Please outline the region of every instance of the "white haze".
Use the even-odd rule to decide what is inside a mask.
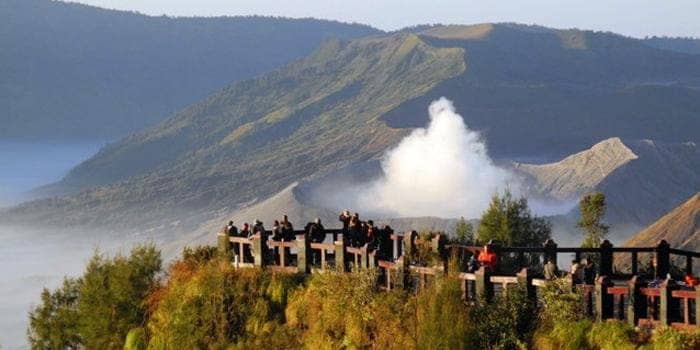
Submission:
[[[516,194],[519,193],[519,186],[515,176],[505,169],[494,164],[493,160],[489,157],[485,143],[478,132],[469,129],[461,116],[457,114],[451,101],[443,97],[431,103],[428,109],[430,120],[426,128],[419,128],[403,139],[397,146],[386,153],[382,161],[383,176],[366,187],[364,191],[359,191],[363,198],[375,198],[369,210],[377,212],[394,213],[400,216],[477,217],[484,211],[493,195],[507,189]]]

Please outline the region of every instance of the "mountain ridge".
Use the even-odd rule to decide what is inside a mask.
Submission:
[[[324,40],[333,37],[352,39],[382,32],[369,26],[311,19],[297,19],[262,17],[244,17],[176,18],[161,16],[148,16],[133,12],[111,10],[75,3],[44,0],[5,0],[0,3],[0,44],[4,49],[0,54],[3,65],[0,70],[0,106],[5,112],[0,120],[5,126],[0,131],[0,137],[34,140],[83,138],[113,140],[155,124],[174,112],[209,95],[234,81],[249,79],[305,56]]]
[[[160,217],[185,214],[194,216],[226,211],[270,197],[297,181],[376,159],[416,127],[427,123],[427,105],[441,95],[451,99],[470,128],[480,131],[491,153],[502,160],[515,151],[524,156],[552,157],[614,136],[624,139],[654,138],[664,142],[700,141],[692,130],[700,128],[696,113],[700,108],[700,93],[694,86],[700,79],[700,57],[651,48],[637,41],[614,35],[585,32],[583,47],[565,43],[557,33],[494,24],[483,38],[463,40],[442,39],[409,32],[372,36],[350,41],[330,40],[305,58],[254,79],[237,82],[174,115],[155,126],[112,145],[75,169],[58,186],[71,196],[28,203],[6,212],[2,217],[37,218],[53,223],[89,221],[102,217],[108,226],[127,221],[135,225],[159,226]],[[630,216],[634,221],[649,215],[652,210]],[[676,151],[668,150],[658,161]],[[660,196],[655,189],[652,198]],[[563,67],[553,72],[550,67]]]

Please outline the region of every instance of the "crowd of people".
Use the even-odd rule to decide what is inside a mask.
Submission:
[[[360,248],[366,246],[369,251],[376,251],[379,258],[390,259],[392,255],[392,243],[391,236],[395,233],[389,224],[380,229],[374,224],[373,220],[361,221],[358,213],[351,214],[349,210],[344,210],[339,215],[338,219],[342,224],[342,238],[347,246]],[[239,230],[235,225],[230,220],[224,231],[230,236],[250,238],[255,235],[259,235],[265,242],[268,240],[289,242],[297,239],[293,225],[289,220],[287,215],[283,215],[282,220],[275,220],[270,231],[266,231],[262,221],[255,220],[252,228],[246,221]],[[572,260],[569,273],[561,273],[553,259],[546,259],[543,268],[544,279],[549,280],[566,276],[572,279],[574,284],[595,284],[596,270],[593,259],[585,259],[580,260],[576,259]],[[499,257],[486,245],[482,250],[472,254],[467,264],[467,271],[473,273],[483,266],[493,272],[496,271]],[[326,239],[326,231],[319,217],[309,223],[304,227],[303,233],[308,240],[313,243],[323,243]],[[687,285],[692,287],[700,284],[696,277],[689,273],[684,276],[683,282]],[[313,264],[319,264],[321,252],[314,250],[312,256]],[[652,257],[649,268],[652,272],[657,268],[656,259]],[[244,247],[244,254],[250,259],[250,248]],[[274,246],[274,256],[279,257],[278,248]],[[649,284],[653,286],[662,280],[654,280]],[[289,248],[284,248],[287,256],[289,256]]]
[[[339,220],[342,224],[342,237],[348,247],[366,247],[371,251],[377,251],[379,257],[390,259],[392,252],[391,236],[395,233],[389,224],[380,229],[371,220],[361,221],[358,213],[350,214],[350,210],[345,210],[339,214]],[[256,219],[252,228],[246,221],[240,229],[230,220],[224,230],[230,237],[239,237],[250,238],[258,234],[264,242],[268,240],[289,242],[297,239],[293,224],[289,220],[286,214],[281,220],[275,220],[270,231],[266,231],[262,221]],[[303,231],[306,239],[313,243],[323,243],[326,239],[326,231],[319,217],[312,222],[307,223]],[[316,264],[320,258],[320,251],[314,250],[312,258]],[[249,248],[244,248],[246,257],[250,257]],[[275,256],[280,255],[276,246],[273,251]],[[288,257],[289,248],[285,248]]]

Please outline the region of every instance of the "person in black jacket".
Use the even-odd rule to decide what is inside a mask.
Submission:
[[[312,243],[323,243],[326,237],[325,229],[321,223],[321,219],[316,217],[315,221],[308,226],[307,235]],[[321,250],[313,249],[312,262],[315,266],[321,264]]]
[[[393,245],[391,237],[394,233],[393,229],[389,225],[385,225],[383,229],[379,230],[377,236],[377,250],[381,258],[385,260],[389,260],[393,259]]]
[[[234,237],[238,235],[238,230],[233,221],[229,221],[228,225],[226,227],[226,233],[227,233],[229,237]]]

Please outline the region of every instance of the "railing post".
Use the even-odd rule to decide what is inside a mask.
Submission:
[[[700,285],[696,286],[695,287],[696,295],[694,304],[695,304],[696,327],[700,327]]]
[[[232,245],[226,232],[220,232],[217,236],[217,251],[218,255],[222,258],[231,259],[231,249]]]
[[[370,252],[367,252],[367,262],[368,266],[366,267],[373,269],[377,267],[376,250],[374,250]]]
[[[431,239],[431,242],[432,250],[436,253],[442,258],[440,259],[446,260],[447,254],[445,247],[446,243],[446,236],[441,234],[437,234],[436,236]]]
[[[393,278],[394,288],[399,289],[405,289],[406,269],[406,259],[404,255],[401,255],[395,262],[397,268],[396,271],[396,276]]]
[[[631,254],[631,269],[632,275],[638,275],[638,253],[635,251],[634,250]]]
[[[266,253],[266,242],[263,242],[261,235],[257,234],[251,238],[252,246],[252,252],[254,259],[254,265],[258,267],[264,267],[265,263]]]
[[[670,246],[665,240],[661,240],[657,246],[655,250],[656,258],[657,265],[655,273],[656,273],[655,277],[658,279],[666,279],[667,275],[670,270]]]
[[[334,242],[335,250],[334,254],[335,256],[335,266],[339,271],[344,272],[347,270],[346,253],[346,241],[345,236],[343,240],[339,240]]]
[[[297,258],[297,268],[300,273],[310,273],[310,259],[311,255],[310,248],[310,241],[304,236],[297,236],[296,242]]]
[[[360,265],[359,263],[361,269],[367,269],[369,264],[369,256],[368,258],[369,252],[369,248],[368,244],[365,244],[364,246],[360,248],[361,253],[360,256]]]
[[[613,254],[612,250],[613,246],[608,240],[604,240],[600,246],[600,268],[599,272],[600,276],[611,276],[613,271]]]
[[[688,274],[692,275],[693,271],[693,259],[692,255],[686,255],[686,266],[685,270],[686,274]]]
[[[408,234],[408,240],[404,234],[404,255],[410,257],[414,254],[415,248],[415,240],[417,237],[417,233],[416,231],[412,231]]]
[[[526,288],[528,298],[533,301],[537,300],[536,299],[536,287],[532,283],[532,275],[527,268],[522,268],[516,275],[519,285]]]
[[[640,318],[645,314],[647,307],[647,300],[645,296],[641,294],[642,283],[639,276],[634,275],[628,282],[628,286],[629,290],[627,308],[627,317],[628,323],[632,326],[636,326]]]
[[[661,325],[668,326],[674,321],[680,309],[680,303],[678,299],[672,297],[672,291],[677,289],[673,280],[671,279],[665,279],[659,287],[660,291],[659,310],[659,320]]]
[[[596,311],[596,321],[603,321],[612,317],[613,315],[613,308],[614,304],[612,295],[608,294],[608,287],[612,284],[607,276],[602,276],[595,280],[595,287],[596,299],[595,303]]]
[[[482,302],[486,303],[490,302],[493,296],[493,286],[490,280],[490,274],[489,270],[482,266],[475,272],[475,286],[477,298]]]
[[[558,266],[557,261],[557,249],[558,245],[551,239],[548,239],[544,244],[544,253],[545,261],[550,260],[556,265]]]

